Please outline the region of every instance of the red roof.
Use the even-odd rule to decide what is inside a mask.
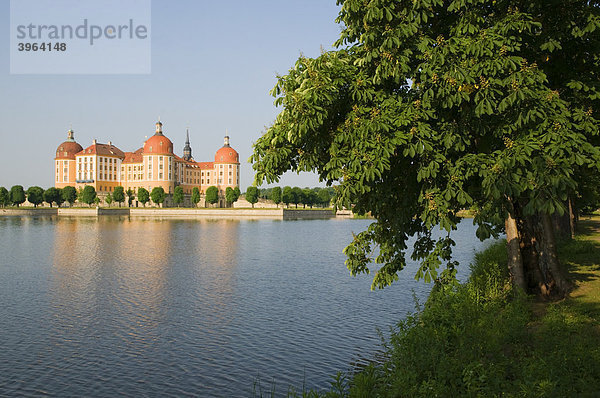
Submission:
[[[80,144],[73,141],[66,141],[59,145],[56,151],[56,159],[75,159],[75,154],[83,150]]]
[[[143,152],[146,154],[160,154],[173,155],[173,145],[169,138],[161,134],[156,134],[151,137],[144,143]]]
[[[125,157],[123,161],[123,163],[142,163],[143,161],[143,157],[141,152],[137,152],[141,150],[139,150],[135,152],[125,152]]]
[[[229,146],[224,146],[218,150],[215,155],[215,163],[239,163],[239,155],[234,149]]]
[[[80,156],[88,155],[92,155],[94,154],[104,156],[111,156],[115,157],[124,158],[125,157],[125,153],[115,146],[111,144],[112,145],[106,144],[101,144],[95,143],[76,154]]]
[[[214,163],[212,162],[198,162],[198,165],[199,163],[201,169],[213,169],[214,167]]]

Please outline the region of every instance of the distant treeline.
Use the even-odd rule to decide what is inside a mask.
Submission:
[[[0,207],[13,206],[18,207],[27,201],[36,207],[45,202],[51,207],[55,204],[60,207],[64,203],[68,203],[71,207],[76,201],[89,205],[98,204],[102,201],[93,186],[87,186],[77,189],[71,186],[60,188],[51,187],[45,190],[38,186],[32,186],[26,190],[20,185],[15,185],[9,190],[4,187],[0,187]],[[120,205],[127,200],[130,207],[137,196],[137,200],[145,206],[150,201],[160,206],[165,200],[167,195],[162,187],[156,187],[150,192],[144,188],[139,188],[135,191],[131,189],[126,190],[121,186],[116,186],[114,191],[103,196],[103,201],[110,206],[114,201]],[[214,204],[219,201],[219,191],[217,187],[211,186],[206,191],[205,198],[207,203]],[[225,194],[226,201],[230,205],[240,197],[240,189],[227,187]],[[184,202],[184,193],[182,188],[179,186],[174,189],[173,203],[178,206]],[[201,197],[199,189],[195,186],[191,195],[191,201],[196,207]]]
[[[250,199],[254,199],[254,189],[255,189],[257,198],[270,200],[278,204],[282,203],[289,207],[290,204],[294,204],[297,208],[298,204],[302,204],[304,208],[308,206],[312,208],[314,206],[329,207],[332,199],[336,194],[335,187],[324,187],[304,188],[285,186],[284,188],[276,187],[261,189],[249,187],[245,198],[252,203],[248,198],[248,191],[250,191]]]

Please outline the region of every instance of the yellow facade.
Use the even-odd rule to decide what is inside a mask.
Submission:
[[[189,134],[184,151],[184,158],[174,154],[172,142],[162,133],[162,124],[159,120],[156,124],[155,134],[146,141],[143,147],[134,152],[124,152],[111,143],[102,144],[94,140],[90,146],[84,149],[74,141],[73,130],[69,131],[67,140],[57,148],[55,163],[55,187],[73,186],[77,189],[90,185],[100,194],[113,192],[116,186],[122,186],[126,192],[129,188],[135,192],[142,187],[151,192],[154,187],[162,187],[167,194],[172,194],[177,186],[181,186],[185,194],[191,194],[195,186],[203,195],[209,186],[216,186],[223,196],[227,187],[239,187],[240,175],[239,155],[229,144],[229,137],[225,137],[224,146],[217,151],[214,162],[196,162],[191,156],[191,148],[189,144]]]

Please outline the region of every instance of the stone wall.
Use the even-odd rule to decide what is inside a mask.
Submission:
[[[0,216],[33,216],[37,215],[52,216],[57,215],[59,209],[55,208],[48,208],[26,209],[0,209]]]
[[[283,220],[302,219],[322,219],[335,218],[336,214],[332,210],[316,209],[283,209]]]

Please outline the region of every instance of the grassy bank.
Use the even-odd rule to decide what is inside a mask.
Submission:
[[[515,294],[509,287],[504,242],[498,242],[476,256],[469,281],[447,293],[432,293],[425,306],[399,324],[385,343],[385,359],[353,375],[339,375],[328,392],[309,392],[287,394],[291,396],[350,397],[570,397],[576,396],[595,397],[600,395],[600,215],[581,220],[579,237],[559,246],[560,259],[576,286],[570,297],[559,302],[541,302],[533,298]]]

